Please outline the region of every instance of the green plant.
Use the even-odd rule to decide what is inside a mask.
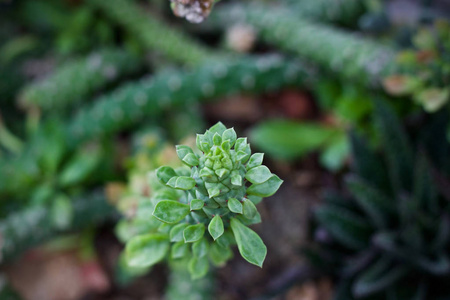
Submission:
[[[254,93],[277,90],[281,87],[299,85],[314,80],[314,70],[301,64],[291,62],[277,56],[263,56],[259,57],[249,57],[231,61],[219,60],[209,62],[195,68],[191,72],[176,70],[161,72],[150,78],[144,78],[138,82],[127,84],[110,93],[104,95],[95,100],[92,104],[82,107],[79,111],[68,123],[68,143],[75,146],[91,138],[119,132],[129,128],[140,121],[162,115],[165,110],[182,105],[192,105],[200,101],[205,101],[240,92]]]
[[[166,57],[173,61],[189,65],[196,65],[209,58],[213,58],[217,56],[213,51],[191,40],[184,33],[172,29],[166,24],[158,20],[154,17],[150,17],[146,14],[135,4],[125,0],[112,0],[107,2],[100,0],[87,0],[89,4],[102,10],[106,15],[120,24],[130,33],[136,36],[137,39],[141,41],[145,49],[150,49],[161,53]]]
[[[375,118],[381,142],[381,153],[372,150],[362,138],[355,134],[352,136],[353,172],[346,180],[346,186],[349,193],[330,193],[326,196],[324,205],[318,208],[315,215],[320,226],[316,235],[322,242],[319,261],[338,277],[339,283],[336,299],[444,299],[448,292],[448,287],[442,283],[447,281],[450,275],[450,237],[448,233],[450,212],[447,176],[449,172],[449,147],[446,136],[447,113],[426,118],[420,125],[421,130],[413,129],[414,135],[408,135],[395,114],[384,101],[378,101],[375,105]]]
[[[435,112],[439,110],[447,103],[450,98],[450,59],[448,54],[450,51],[450,22],[443,20],[436,22],[433,27],[422,28],[416,33],[412,39],[414,49],[406,50],[399,53],[397,57],[397,62],[399,68],[396,74],[386,77],[383,82],[385,90],[389,93],[396,96],[410,96],[428,112]]]
[[[142,225],[147,228],[140,234],[130,239],[126,247],[126,256],[129,266],[147,267],[158,263],[168,255],[173,260],[187,258],[186,263],[193,279],[207,275],[210,260],[214,265],[223,265],[232,255],[230,246],[236,243],[241,254],[247,261],[261,267],[265,258],[267,250],[260,237],[246,226],[260,222],[260,217],[255,205],[265,197],[273,195],[278,189],[282,182],[279,177],[271,173],[268,168],[262,165],[263,153],[252,154],[246,138],[237,138],[234,129],[228,129],[220,122],[201,135],[197,135],[196,142],[200,155],[187,146],[177,146],[177,155],[188,168],[173,168],[166,166],[158,168],[155,175],[159,183],[151,182],[153,194],[150,198],[143,198],[139,201],[137,215],[146,220]]]
[[[140,61],[138,57],[119,49],[112,49],[112,48],[94,52],[87,56],[72,61],[63,65],[54,72],[47,78],[39,82],[26,86],[19,96],[19,101],[22,106],[27,107],[38,107],[45,110],[60,109],[75,104],[97,92],[118,81],[123,78],[136,73],[141,70]]]
[[[73,212],[68,224],[62,229],[57,220],[62,217],[63,212],[41,205],[29,206],[10,214],[5,218],[0,221],[0,234],[2,238],[0,245],[0,264],[18,256],[26,250],[52,238],[59,234],[82,229],[94,224],[98,224],[112,218],[115,212],[112,207],[106,201],[103,191],[98,190],[74,198],[71,202]]]
[[[301,158],[314,151],[320,151],[321,154],[320,159],[323,165],[329,169],[334,171],[342,167],[348,153],[347,141],[345,131],[343,128],[328,126],[315,122],[297,122],[285,120],[272,120],[261,123],[251,129],[249,136],[251,142],[268,155],[275,158],[287,161],[291,161]]]
[[[372,40],[338,29],[312,21],[302,15],[296,16],[292,10],[266,5],[252,3],[238,6],[230,5],[224,5],[216,10],[217,18],[226,24],[232,23],[247,23],[254,27],[264,41],[274,45],[281,49],[295,54],[319,66],[324,70],[338,75],[340,79],[361,84],[367,87],[379,87],[383,77],[388,75],[397,67],[395,63],[395,49]]]

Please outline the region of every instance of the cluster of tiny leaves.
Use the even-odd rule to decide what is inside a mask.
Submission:
[[[262,267],[268,250],[261,239],[248,225],[259,223],[261,219],[255,205],[264,197],[273,196],[283,181],[262,164],[264,154],[260,153],[251,154],[251,150],[246,138],[238,138],[234,129],[227,129],[220,121],[202,135],[197,135],[196,145],[199,151],[195,151],[188,146],[180,145],[176,147],[178,157],[188,168],[174,169],[165,165],[156,170],[156,177],[163,186],[155,191],[149,200],[140,202],[137,214],[149,216],[148,223],[157,229],[149,233],[138,235],[128,241],[125,254],[129,265],[136,267],[150,266],[161,261],[168,255],[170,259],[186,259],[188,269],[193,279],[205,276],[209,269],[210,262],[216,266],[221,266],[232,257],[231,245],[237,244],[241,256],[252,264]]]

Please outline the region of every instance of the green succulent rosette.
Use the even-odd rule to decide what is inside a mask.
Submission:
[[[260,222],[261,218],[255,205],[265,197],[273,195],[280,187],[282,180],[262,164],[264,154],[260,153],[251,154],[251,150],[246,138],[238,138],[234,129],[227,129],[220,121],[202,135],[197,135],[196,143],[198,151],[184,145],[176,146],[178,156],[187,167],[175,169],[168,166],[161,167],[149,176],[154,191],[151,197],[141,199],[136,215],[147,224],[145,231],[135,236],[127,242],[125,254],[129,265],[136,267],[148,267],[161,261],[168,256],[172,260],[185,261],[192,278],[201,278],[207,274],[211,263],[216,266],[224,265],[232,256],[231,246],[237,244],[241,256],[252,264],[262,267],[267,251],[262,239],[247,226]]]

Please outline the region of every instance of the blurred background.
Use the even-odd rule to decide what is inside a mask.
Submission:
[[[0,0],[0,300],[256,299],[318,300],[385,299],[450,299],[450,255],[450,153],[449,141],[450,55],[450,0],[262,0],[256,1],[218,0]],[[175,144],[193,144],[196,135],[219,121],[236,130],[239,136],[247,136],[254,152],[265,152],[264,163],[285,181],[278,193],[258,205],[263,222],[252,227],[267,244],[268,255],[263,269],[248,264],[238,255],[224,267],[213,269],[204,279],[193,281],[175,264],[161,263],[150,269],[129,268],[121,255],[125,242],[146,228],[135,215],[140,197],[148,197],[152,192],[147,180],[148,173],[163,165],[177,164]]]

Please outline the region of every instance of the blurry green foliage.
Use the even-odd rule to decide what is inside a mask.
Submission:
[[[346,185],[349,194],[329,193],[325,198],[325,203],[316,210],[316,217],[320,225],[317,237],[322,241],[321,251],[317,252],[322,258],[321,263],[326,264],[338,277],[341,287],[335,299],[387,299],[437,299],[448,294],[448,289],[441,284],[450,278],[450,259],[448,255],[450,240],[448,233],[448,194],[441,180],[449,174],[449,148],[446,136],[447,117],[442,114],[425,122],[415,138],[413,143],[391,108],[382,101],[376,101],[375,118],[382,143],[381,153],[376,152],[367,146],[367,142],[356,135],[352,136],[353,174],[347,178]]]

